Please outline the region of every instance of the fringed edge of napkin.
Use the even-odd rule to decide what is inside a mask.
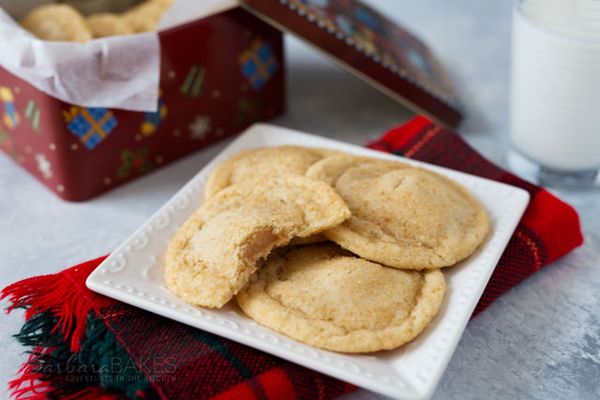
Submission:
[[[7,299],[10,303],[7,314],[16,309],[25,309],[25,323],[15,337],[23,346],[32,347],[28,359],[19,370],[16,378],[9,382],[9,391],[16,400],[40,400],[50,398],[94,400],[104,400],[122,398],[124,393],[128,398],[148,399],[157,397],[146,378],[136,367],[113,333],[109,329],[94,308],[108,304],[113,300],[92,294],[82,289],[82,284],[92,268],[100,262],[101,258],[77,266],[60,273],[29,278],[13,284],[0,291],[0,299]],[[118,374],[111,373],[116,362],[120,366]]]

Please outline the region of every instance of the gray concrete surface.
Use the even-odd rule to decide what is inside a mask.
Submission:
[[[587,243],[572,254],[555,263],[512,290],[470,323],[435,394],[433,399],[599,399],[600,392],[600,192],[556,192],[577,208],[582,218]],[[71,264],[109,252],[135,229],[227,143],[221,143],[87,203],[73,204],[60,201],[4,156],[0,156],[0,287],[32,275],[54,272]],[[462,128],[467,140],[492,160],[503,164],[507,146],[507,108],[509,72],[511,0],[475,0],[370,1],[416,32],[430,44],[448,69],[469,109],[469,116]],[[289,112],[274,123],[359,144],[373,138],[385,130],[410,118],[411,113],[299,43],[288,37],[289,81]],[[11,336],[22,324],[20,313],[0,319],[0,348],[4,349],[0,368],[0,398],[7,398],[6,385],[26,357]],[[354,399],[380,398],[362,390],[347,397]]]

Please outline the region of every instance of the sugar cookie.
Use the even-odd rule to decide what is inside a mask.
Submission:
[[[255,206],[260,207],[267,203],[276,203],[282,205],[282,211],[288,209],[298,209],[303,211],[303,227],[299,227],[295,236],[303,238],[309,237],[338,225],[350,217],[350,212],[347,206],[338,194],[328,185],[323,182],[298,175],[282,175],[280,176],[271,176],[257,177],[229,187],[219,192],[204,204],[198,211],[206,221],[218,213],[228,210],[245,206]]]
[[[93,36],[97,38],[120,35],[127,35],[133,33],[133,31],[125,20],[121,17],[117,15],[108,13],[98,13],[87,17],[86,22]]]
[[[75,9],[69,5],[59,4],[49,4],[37,7],[30,11],[21,21],[21,26],[29,31],[42,40],[55,41],[71,41],[85,43],[92,39],[92,35],[83,16]]]
[[[325,183],[300,176],[284,176],[267,181],[250,181],[230,187],[220,192],[193,214],[171,240],[165,255],[165,279],[167,287],[175,294],[191,304],[209,307],[221,307],[235,295],[247,282],[251,274],[255,272],[258,262],[269,254],[272,249],[285,245],[294,237],[308,237],[337,225],[350,216],[349,211],[339,196]]]
[[[250,283],[239,292],[236,299],[243,312],[262,325],[302,342],[329,350],[353,353],[393,349],[415,338],[428,324],[438,312],[445,293],[445,278],[439,270],[409,271],[390,268],[359,258],[333,245],[315,245],[292,249],[271,255],[263,267],[251,278]]]
[[[173,0],[147,0],[147,1],[135,7],[134,7],[122,14],[122,16],[133,32],[148,32],[156,30],[161,19],[166,10],[172,5]]]
[[[208,178],[205,188],[205,199],[209,198],[219,191],[233,184],[242,182],[248,179],[252,179],[257,176],[265,176],[287,174],[295,174],[304,175],[308,168],[327,154],[325,150],[298,146],[288,146],[267,147],[249,150],[241,152],[217,166]]]
[[[489,221],[484,208],[467,191],[456,183],[438,174],[398,162],[345,155],[326,158],[313,165],[307,172],[307,176],[323,180],[333,186],[348,205],[352,213],[352,217],[339,226],[325,232],[325,236],[347,249],[367,259],[398,268],[418,269],[450,266],[471,255],[484,239],[489,229]]]

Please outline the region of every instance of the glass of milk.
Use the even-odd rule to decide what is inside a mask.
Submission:
[[[516,2],[513,18],[512,68],[510,109],[511,117],[510,133],[513,150],[536,165],[537,176],[541,183],[550,185],[595,186],[599,184],[600,156],[600,0],[521,0]]]

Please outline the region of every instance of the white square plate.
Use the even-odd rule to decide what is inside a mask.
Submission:
[[[88,278],[87,285],[92,290],[132,305],[250,346],[376,392],[402,399],[424,399],[431,396],[499,259],[526,207],[529,197],[526,191],[500,183],[451,170],[355,146],[270,125],[260,124],[251,127],[194,177],[140,228],[105,260]],[[438,316],[416,340],[396,350],[362,355],[347,355],[323,350],[302,344],[259,325],[243,315],[231,304],[218,311],[190,306],[173,295],[166,289],[163,279],[163,254],[170,239],[187,218],[202,203],[204,183],[214,166],[241,150],[264,146],[275,146],[289,144],[331,148],[365,156],[404,161],[448,176],[468,188],[483,204],[491,217],[492,229],[487,240],[476,253],[458,265],[444,270],[448,285],[446,297]]]

